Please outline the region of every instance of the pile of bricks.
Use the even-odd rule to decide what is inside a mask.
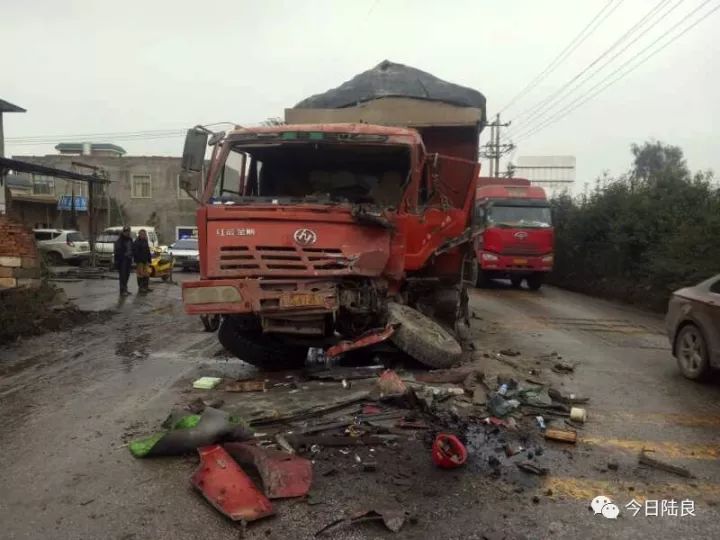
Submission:
[[[11,219],[6,215],[0,215],[0,289],[6,289],[20,287],[38,287],[41,283],[41,272],[40,261],[35,240],[31,230]]]

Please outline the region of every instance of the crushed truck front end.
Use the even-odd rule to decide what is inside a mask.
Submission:
[[[296,346],[298,350],[333,344],[341,336],[358,336],[382,324],[383,306],[389,295],[397,291],[403,274],[405,245],[396,234],[398,211],[403,204],[422,142],[414,130],[350,124],[335,124],[319,126],[282,126],[232,131],[215,145],[201,206],[197,213],[201,280],[183,283],[183,300],[187,314],[223,314],[220,338],[226,348],[252,362],[266,367],[269,347],[283,344],[285,357]]]

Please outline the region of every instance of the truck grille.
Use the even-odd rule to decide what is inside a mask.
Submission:
[[[220,248],[219,269],[224,273],[229,273],[246,276],[278,273],[291,274],[295,273],[317,275],[334,275],[351,273],[351,267],[352,261],[345,257],[340,249],[324,248],[264,246],[224,246]]]
[[[510,255],[533,256],[546,254],[539,247],[517,242],[519,243],[509,243],[503,246],[500,254],[505,255]]]

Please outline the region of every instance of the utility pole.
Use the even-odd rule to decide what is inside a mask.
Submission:
[[[511,143],[501,144],[501,128],[510,126],[510,122],[502,123],[499,114],[497,114],[494,121],[487,125],[491,128],[490,135],[490,141],[482,147],[481,156],[490,160],[490,177],[500,177],[500,157],[515,148],[515,144]]]

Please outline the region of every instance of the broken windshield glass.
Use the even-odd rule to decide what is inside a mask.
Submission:
[[[362,203],[373,204],[384,208],[397,207],[401,199],[410,170],[410,153],[407,147],[400,145],[365,145],[308,143],[304,144],[274,144],[235,147],[235,150],[248,155],[244,196],[254,199],[287,200],[326,200],[336,202]],[[226,187],[224,195],[227,199],[228,191]]]

